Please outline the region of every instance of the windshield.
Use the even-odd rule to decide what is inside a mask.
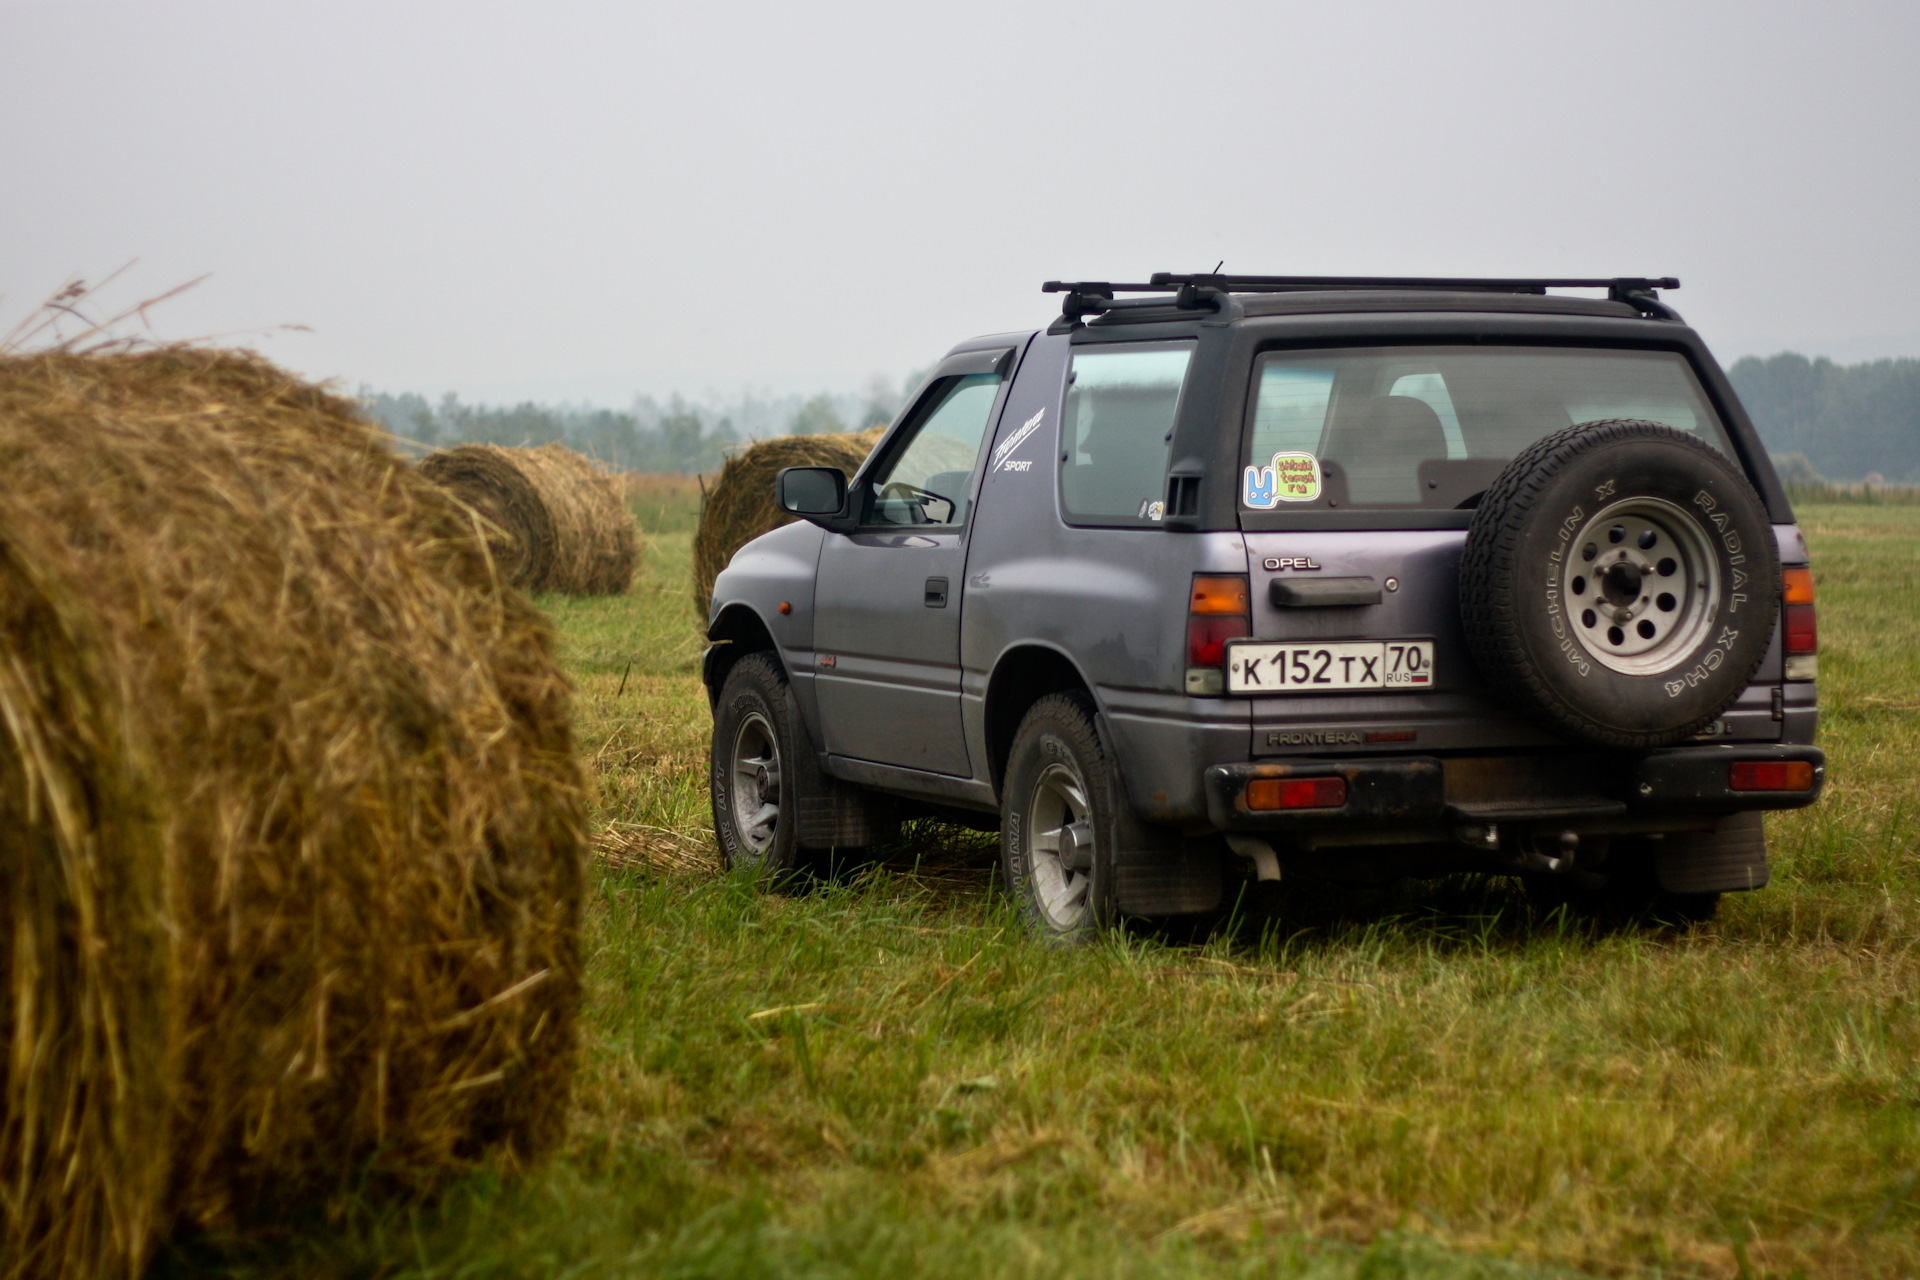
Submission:
[[[1726,434],[1685,358],[1672,352],[1514,347],[1376,347],[1265,353],[1256,364],[1254,406],[1241,482],[1241,507],[1257,511],[1404,508],[1453,509],[1472,506],[1506,463],[1531,443],[1570,424],[1612,418],[1650,419],[1689,433],[1732,457]]]

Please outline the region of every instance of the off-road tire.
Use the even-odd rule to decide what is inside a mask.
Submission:
[[[1063,693],[1044,696],[1026,712],[1010,750],[1002,796],[1001,848],[1004,883],[1032,935],[1053,945],[1072,946],[1093,942],[1114,919],[1114,860],[1122,798],[1116,770],[1096,727],[1094,707],[1082,693]],[[1082,827],[1091,837],[1093,847],[1082,872],[1064,872],[1060,836],[1046,833],[1069,825]],[[1070,823],[1061,823],[1055,810],[1063,810]]]
[[[786,675],[774,656],[765,652],[746,655],[732,665],[716,703],[710,759],[710,791],[715,834],[723,867],[757,871],[770,887],[787,888],[813,867],[801,845],[799,813],[809,790],[818,786],[818,768],[811,742],[796,707]],[[749,815],[759,797],[744,793],[748,783],[735,752],[770,747],[775,789],[772,803],[778,814],[765,829],[756,826]]]
[[[1459,571],[1460,608],[1470,653],[1496,696],[1510,700],[1551,730],[1584,743],[1642,750],[1677,742],[1706,728],[1738,698],[1764,657],[1779,613],[1780,575],[1773,531],[1763,504],[1735,463],[1693,436],[1653,421],[1618,419],[1576,424],[1529,446],[1499,475],[1475,509]]]

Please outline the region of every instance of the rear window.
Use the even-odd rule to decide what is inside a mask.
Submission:
[[[1670,352],[1513,347],[1384,347],[1266,353],[1256,364],[1252,419],[1241,481],[1240,504],[1247,511],[1470,508],[1506,463],[1535,440],[1574,423],[1612,418],[1647,418],[1689,433],[1732,457],[1726,434],[1685,358]]]
[[[1071,523],[1109,525],[1150,524],[1160,521],[1171,435],[1194,343],[1181,341],[1078,348],[1074,351],[1062,424],[1061,488],[1063,505]]]

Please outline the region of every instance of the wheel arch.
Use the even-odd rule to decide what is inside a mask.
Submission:
[[[749,605],[735,603],[724,608],[708,629],[707,637],[711,643],[702,658],[702,679],[706,688],[711,709],[717,706],[719,694],[734,664],[749,654],[767,651],[784,672],[785,667],[769,627]]]
[[[989,678],[985,700],[985,725],[990,781],[997,795],[1001,790],[1015,735],[1028,709],[1042,697],[1059,692],[1081,692],[1097,704],[1092,687],[1072,659],[1060,650],[1043,644],[1024,644],[1011,648],[999,657]]]

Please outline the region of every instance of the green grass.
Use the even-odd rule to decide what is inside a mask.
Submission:
[[[1126,934],[1068,955],[1030,945],[990,886],[978,836],[921,827],[885,867],[799,897],[771,897],[712,868],[703,769],[708,724],[687,582],[688,526],[669,504],[656,515],[643,580],[628,598],[550,601],[577,684],[581,742],[599,775],[606,839],[590,912],[587,1030],[571,1138],[555,1160],[514,1182],[472,1178],[429,1209],[356,1201],[283,1235],[163,1258],[160,1270],[214,1269],[245,1276],[1177,1276],[1914,1275],[1920,1268],[1920,852],[1914,762],[1920,746],[1920,507],[1845,505],[1804,509],[1819,578],[1830,795],[1816,810],[1772,819],[1774,886],[1729,899],[1720,921],[1688,931],[1601,931],[1533,916],[1508,881],[1451,881],[1334,897],[1293,891],[1200,940]]]

